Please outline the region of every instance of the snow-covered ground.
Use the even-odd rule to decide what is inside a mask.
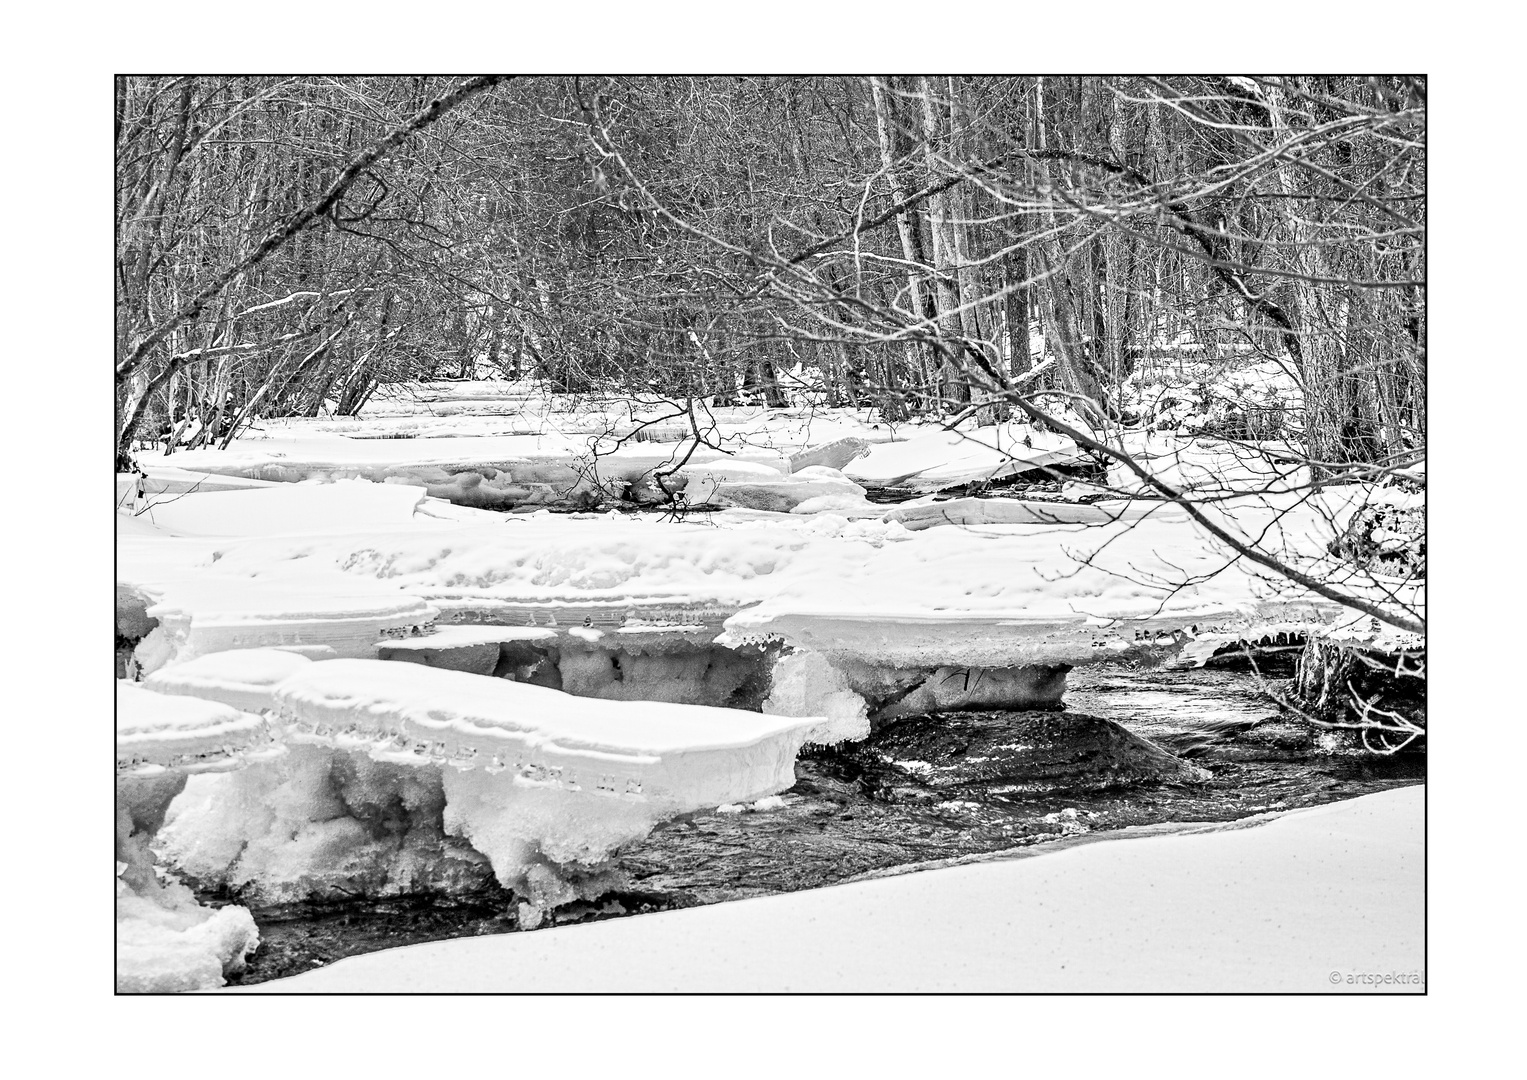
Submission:
[[[1134,646],[1142,637],[1300,619],[1321,623],[1343,619],[1343,609],[1247,561],[1235,561],[1176,506],[1060,508],[1054,523],[1036,506],[1026,522],[908,530],[901,507],[875,518],[730,509],[683,522],[625,515],[487,515],[427,499],[416,489],[351,480],[209,494],[189,493],[134,518],[119,514],[118,583],[142,595],[160,626],[138,652],[144,670],[225,648],[281,644],[333,650],[332,655],[370,657],[384,636],[424,632],[437,620],[524,622],[545,619],[618,625],[638,612],[723,621],[737,638],[774,637],[878,664],[1086,663]],[[1361,494],[1335,489],[1315,495],[1258,495],[1216,504],[1207,511],[1235,533],[1254,538],[1312,576],[1343,571],[1324,547]],[[1349,581],[1352,591],[1382,599],[1382,591]],[[1413,582],[1397,588],[1418,601],[1421,588]]]
[[[256,992],[793,992],[1082,991],[1295,992],[1424,990],[1424,788],[1419,785],[1250,823],[1191,834],[1108,840],[1029,858],[956,866],[791,894],[541,931],[423,944],[350,958],[313,972],[248,988]]]
[[[276,903],[348,890],[379,896],[420,888],[468,892],[490,875],[528,900],[521,921],[605,888],[612,855],[676,814],[754,801],[790,787],[799,747],[865,737],[872,716],[965,707],[1027,707],[1058,702],[1068,665],[1196,652],[1269,627],[1372,635],[1367,618],[1230,552],[1178,505],[1118,498],[1142,488],[1134,475],[1111,468],[1107,485],[1055,484],[1042,499],[934,499],[934,492],[1082,459],[1069,439],[1013,423],[956,433],[925,425],[892,429],[848,410],[717,410],[704,416],[706,447],[682,441],[700,421],[652,406],[538,404],[506,384],[460,384],[384,399],[372,419],[267,422],[225,451],[201,450],[146,461],[145,477],[118,477],[117,626],[148,689],[124,689],[174,711],[220,709],[260,728],[270,754],[214,747],[222,772],[198,776],[197,749],[128,764],[177,771],[175,780],[127,786],[135,904],[165,903],[143,874],[151,841],[183,871]],[[955,916],[970,938],[948,958],[924,962],[918,987],[954,987],[957,958],[976,987],[1063,988],[1102,970],[1102,939],[1136,957],[1106,989],[1200,986],[1166,961],[1195,908],[1174,884],[1139,898],[1140,928],[1161,923],[1156,945],[1134,951],[1095,920],[1046,922],[1035,904],[1095,869],[1100,892],[1163,878],[1160,860],[1204,866],[1200,902],[1233,867],[1278,864],[1303,843],[1330,856],[1305,860],[1318,892],[1329,887],[1349,825],[1394,840],[1377,822],[1410,804],[1347,816],[1296,815],[1251,832],[1144,840],[1014,863],[967,867],[734,907],[743,914],[680,913],[699,933],[757,949],[750,926],[841,925],[852,911],[903,910],[867,922],[902,933]],[[1421,606],[1423,584],[1356,575],[1331,546],[1363,505],[1424,506],[1424,494],[1362,484],[1302,491],[1307,475],[1279,464],[1277,448],[1199,442],[1158,433],[1126,433],[1125,444],[1163,480],[1212,497],[1203,511],[1223,529],[1361,598]],[[767,987],[817,988],[792,952],[729,965],[714,970]],[[1211,936],[1203,986],[1249,989],[1250,956]],[[242,923],[177,986],[212,985],[247,944]],[[578,493],[666,505],[666,512],[548,512]],[[840,978],[878,979],[820,930],[794,935],[839,960]],[[708,706],[743,686],[752,662],[773,665],[744,710]],[[1238,894],[1213,908],[1232,930],[1259,905]],[[1045,957],[1052,937],[1081,959],[1066,977]],[[629,977],[657,978],[686,969],[640,958]],[[207,916],[176,893],[177,934]],[[974,946],[998,926],[1030,928],[988,951]],[[924,495],[890,507],[868,501],[869,488]],[[1264,985],[1293,988],[1293,968],[1273,966]],[[481,946],[538,950],[541,934]],[[1079,868],[1047,887],[1040,865]],[[579,941],[636,933],[601,924]],[[119,729],[119,751],[143,736]],[[1015,969],[1038,981],[1000,984]]]

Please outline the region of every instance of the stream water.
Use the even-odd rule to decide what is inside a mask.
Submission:
[[[630,887],[599,902],[561,912],[546,925],[680,907],[814,887],[959,860],[1026,855],[1115,833],[1168,830],[1182,823],[1222,822],[1354,797],[1425,780],[1425,754],[1378,757],[1349,750],[1279,715],[1251,674],[1222,670],[1166,671],[1088,667],[1071,673],[1063,712],[979,712],[908,718],[886,725],[862,745],[805,751],[796,764],[797,785],[762,808],[704,812],[663,824],[619,860]],[[288,975],[350,955],[409,943],[518,930],[507,893],[444,901],[423,898],[254,910],[263,942],[238,982],[253,983]]]

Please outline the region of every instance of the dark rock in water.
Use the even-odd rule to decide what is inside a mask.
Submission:
[[[1365,725],[1356,742],[1369,751],[1388,753],[1400,749],[1419,752],[1425,749],[1426,707],[1426,668],[1424,647],[1388,652],[1364,646],[1312,637],[1308,639],[1290,690],[1306,715],[1323,724]]]
[[[134,650],[138,643],[160,624],[158,620],[147,615],[147,608],[151,602],[148,597],[131,587],[118,583],[115,592],[115,668],[116,678],[126,678],[135,677]]]
[[[888,723],[865,741],[839,753],[847,775],[871,795],[897,800],[912,798],[950,799],[951,792],[963,789],[1003,795],[1038,795],[1056,791],[1085,792],[1137,784],[1201,780],[1200,771],[1163,749],[1109,720],[1078,713],[1039,711],[982,711],[913,716]]]

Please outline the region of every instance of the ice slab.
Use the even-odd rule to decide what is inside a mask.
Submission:
[[[543,627],[457,624],[437,626],[432,632],[418,637],[384,641],[385,647],[392,650],[423,651],[463,648],[479,645],[498,644],[514,641],[552,641],[559,636],[555,629]]]
[[[865,489],[835,469],[819,466],[804,467],[787,476],[773,470],[747,475],[733,466],[722,470],[702,467],[688,471],[685,495],[690,506],[715,505],[781,512],[792,512],[808,501],[830,499],[851,501],[855,505],[864,502]]]
[[[156,671],[146,677],[141,685],[160,694],[183,695],[221,703],[254,713],[274,707],[273,689],[277,684],[308,666],[312,661],[309,657],[287,650],[264,648],[254,648],[213,653]]]
[[[264,718],[215,701],[158,693],[134,683],[119,680],[116,685],[116,757],[118,770],[147,771],[171,767],[182,772],[231,767],[241,763],[241,754],[253,751],[267,752],[272,749],[269,729]]]
[[[863,455],[868,451],[870,444],[866,439],[849,436],[801,450],[790,456],[790,465],[793,472],[816,466],[824,466],[837,470],[843,470],[848,463]]]
[[[904,441],[874,444],[864,455],[846,464],[843,471],[851,480],[870,487],[904,487],[916,490],[936,490],[967,483],[996,479],[1045,466],[1073,464],[1083,459],[1072,440],[1055,434],[1039,432],[1022,425],[1008,424],[963,431],[940,430],[916,435]]]
[[[296,566],[291,573],[266,578],[217,573],[186,574],[150,587],[156,597],[146,613],[160,623],[137,647],[134,654],[143,672],[152,673],[166,664],[226,650],[276,646],[293,647],[344,657],[375,657],[377,639],[420,633],[432,624],[439,611],[427,602],[383,584],[339,573]]]
[[[946,525],[995,525],[1106,524],[1116,521],[1136,520],[1151,513],[1173,515],[1185,520],[1185,515],[1179,508],[1145,501],[1102,501],[1091,504],[1044,502],[997,498],[977,498],[971,497],[896,507],[884,513],[885,520],[898,522],[909,530],[916,531]]]
[[[422,488],[355,481],[331,483],[271,484],[256,490],[194,493],[153,505],[144,513],[154,524],[182,535],[217,536],[248,536],[319,532],[331,529],[355,530],[410,521],[426,494]]]
[[[613,797],[640,796],[642,801],[673,806],[676,812],[765,795],[792,785],[794,753],[807,729],[820,721],[709,707],[638,701],[622,702],[576,697],[543,687],[418,666],[375,661],[337,660],[309,666],[275,688],[280,715],[312,734],[395,742],[387,753],[403,760],[434,760],[464,768],[509,769],[513,781]]]
[[[425,878],[434,885],[472,887],[471,864],[445,845],[445,834],[466,839],[490,861],[498,881],[528,899],[523,915],[532,925],[546,908],[608,889],[609,857],[668,817],[729,802],[752,801],[794,785],[794,756],[823,718],[786,717],[708,707],[577,698],[547,688],[409,664],[342,659],[309,665],[277,685],[274,694],[282,737],[294,749],[284,759],[219,780],[219,792],[175,817],[167,843],[178,865],[211,878],[254,887],[260,895],[283,900],[322,893],[331,881],[355,889],[394,889]],[[378,826],[370,807],[398,806],[390,817],[407,823],[408,843]],[[266,657],[230,653],[221,677],[239,682],[239,664],[263,671]]]

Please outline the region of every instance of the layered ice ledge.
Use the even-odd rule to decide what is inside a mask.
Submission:
[[[278,903],[331,894],[385,895],[420,891],[473,891],[484,881],[484,856],[500,884],[522,896],[521,923],[534,926],[551,907],[602,894],[618,884],[610,857],[667,818],[726,803],[751,801],[793,786],[795,756],[805,741],[824,738],[829,720],[696,706],[574,697],[548,688],[413,664],[341,659],[313,663],[260,649],[213,655],[166,668],[150,677],[158,689],[263,705],[288,755],[264,768],[250,768],[190,789],[165,832],[164,844],[176,866],[199,880],[239,887],[256,901]]]
[[[310,665],[276,686],[272,696],[280,717],[304,731],[304,737],[326,739],[343,746],[362,739],[376,758],[407,763],[424,759],[493,775],[507,771],[512,784],[623,798],[637,798],[670,815],[760,797],[792,786],[795,754],[821,720],[649,701],[617,702],[572,696],[543,687],[440,669],[378,661],[340,660]]]

